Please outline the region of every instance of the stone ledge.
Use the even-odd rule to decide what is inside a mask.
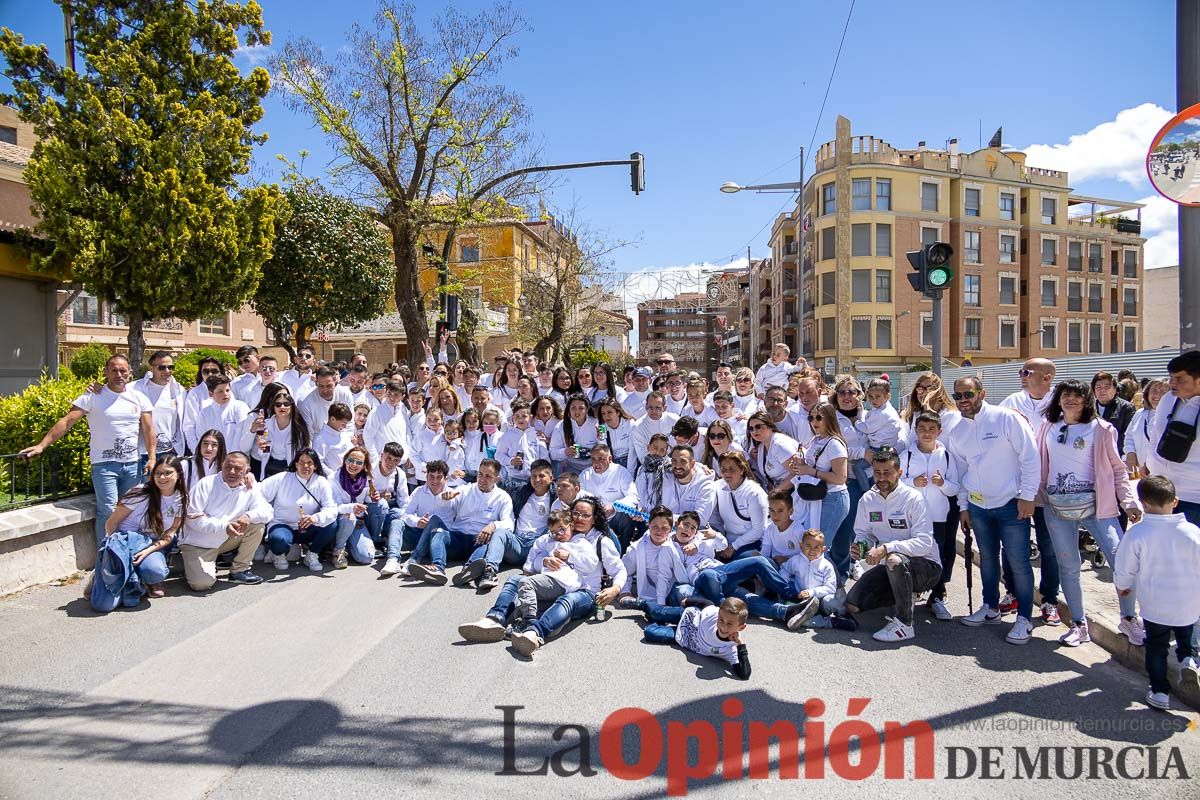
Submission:
[[[1121,664],[1144,675],[1145,671],[1145,652],[1143,647],[1132,645],[1125,636],[1118,631],[1120,616],[1115,589],[1111,581],[1101,579],[1085,559],[1081,569],[1081,585],[1087,610],[1085,614],[1092,642],[1107,651]],[[1194,684],[1182,682],[1180,669],[1174,655],[1173,642],[1168,654],[1168,667],[1173,697],[1200,711],[1200,690]],[[1041,598],[1036,586],[1037,572],[1035,568],[1034,613],[1036,618]],[[964,550],[964,542],[960,526],[957,539],[957,552],[962,558]],[[1059,612],[1064,620],[1069,618],[1066,605],[1060,597]],[[972,552],[974,566],[979,566],[979,551],[973,547]],[[1111,576],[1111,564],[1103,568],[1105,576]],[[1059,629],[1065,633],[1067,629],[1065,624]],[[977,597],[976,608],[982,600]],[[1005,621],[1010,621],[1016,617],[1010,617]]]
[[[93,569],[95,561],[95,495],[89,494],[0,513],[0,596],[64,578],[81,570]]]
[[[0,543],[6,542],[28,536],[82,522],[88,522],[95,519],[95,499],[93,494],[86,494],[3,512],[0,512]]]

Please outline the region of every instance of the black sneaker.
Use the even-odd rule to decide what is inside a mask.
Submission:
[[[819,598],[811,597],[805,602],[801,602],[791,605],[785,613],[784,624],[790,630],[797,630],[814,617],[819,612]]]
[[[830,617],[831,627],[835,629],[851,632],[857,631],[858,627],[857,621],[854,617],[849,615],[844,616],[838,615]]]
[[[234,573],[231,572],[228,576],[228,580],[231,582],[249,585],[255,585],[263,582],[265,580],[248,569],[242,572]]]
[[[455,586],[464,586],[472,582],[478,581],[484,570],[485,562],[480,558],[465,565],[455,574],[451,580]]]
[[[496,569],[487,564],[476,583],[476,587],[479,592],[488,592],[495,588],[498,584],[498,578]]]
[[[409,576],[436,585],[443,585],[448,581],[444,571],[441,567],[432,564],[426,565],[417,563],[409,562]]]

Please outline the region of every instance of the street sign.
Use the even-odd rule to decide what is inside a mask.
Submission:
[[[828,375],[836,374],[836,366],[837,362],[835,357],[825,357],[824,362],[824,373]]]

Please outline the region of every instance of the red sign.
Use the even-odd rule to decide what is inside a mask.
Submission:
[[[727,317],[723,315],[721,316],[717,316],[716,320],[718,327],[723,329],[727,327]]]
[[[715,337],[715,343],[719,348],[723,343],[723,339],[722,335],[718,334]]]

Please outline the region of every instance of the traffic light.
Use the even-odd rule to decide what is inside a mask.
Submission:
[[[911,286],[920,293],[931,295],[947,287],[951,281],[954,274],[950,263],[953,252],[952,246],[943,242],[935,242],[924,246],[921,250],[906,253],[906,256],[914,271],[906,277]]]
[[[641,153],[635,152],[630,155],[631,161],[631,189],[636,195],[645,190],[644,171],[644,159]]]

